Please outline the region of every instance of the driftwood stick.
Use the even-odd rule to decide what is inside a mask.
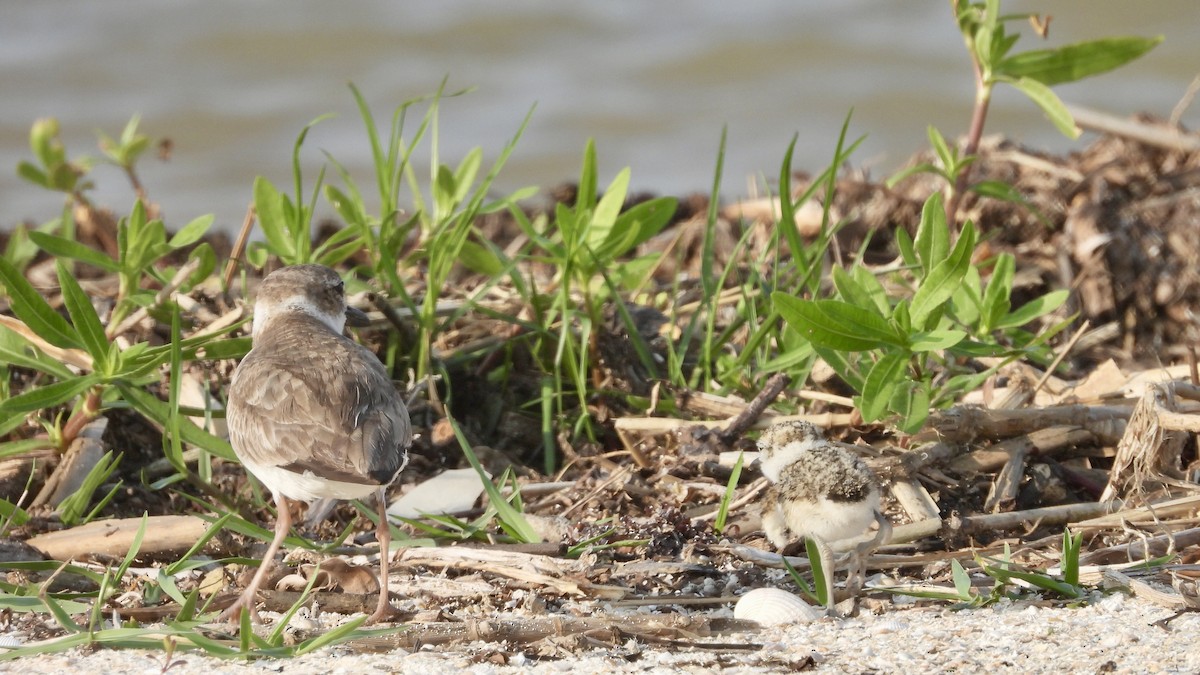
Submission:
[[[622,598],[628,593],[628,589],[591,583],[584,577],[590,568],[582,561],[527,554],[514,551],[500,551],[491,549],[458,547],[441,547],[437,548],[411,548],[402,550],[393,561],[395,567],[423,566],[427,567],[465,569],[490,573],[568,595],[588,595],[610,599]]]
[[[1193,495],[1164,501],[1145,506],[1123,510],[1114,508],[1109,514],[1101,515],[1075,523],[1080,527],[1119,527],[1126,523],[1145,522],[1154,522],[1173,517],[1191,515],[1200,505],[1200,495]],[[1115,500],[1113,504],[1120,504],[1120,500]]]
[[[1109,513],[1120,508],[1120,503],[1088,502],[1018,511],[965,517],[958,520],[947,519],[947,528],[963,533],[971,533],[985,531],[1004,530],[1036,524],[1043,526],[1076,522]]]
[[[413,650],[425,645],[442,645],[454,642],[509,642],[528,644],[545,638],[584,634],[617,644],[627,637],[689,639],[734,633],[757,632],[761,626],[751,621],[700,616],[667,615],[617,616],[570,617],[566,616],[510,617],[410,625],[403,632],[351,641],[346,644],[364,651],[389,651],[399,648]],[[750,649],[759,649],[760,645],[746,645]],[[694,647],[704,647],[704,643],[694,643]]]
[[[790,377],[785,373],[775,373],[765,384],[759,393],[725,428],[718,432],[718,439],[729,445],[742,436],[747,429],[760,417],[765,410],[778,396],[790,381]]]
[[[1026,443],[1021,443],[1009,453],[1008,459],[992,483],[990,491],[984,505],[984,510],[993,513],[999,512],[1003,508],[1010,506],[1014,503],[1017,497],[1026,466],[1026,461],[1033,446],[1026,439]]]
[[[1153,125],[1069,104],[1068,109],[1077,124],[1081,127],[1126,138],[1157,147],[1186,152],[1193,152],[1200,149],[1200,137],[1160,125]]]
[[[94,364],[91,356],[83,350],[72,348],[61,348],[49,343],[19,319],[5,315],[0,315],[0,324],[9,329],[19,334],[49,356],[68,365],[84,370],[90,371],[94,370]]]
[[[1182,413],[1166,410],[1159,410],[1156,414],[1158,419],[1158,423],[1163,429],[1175,431],[1185,431],[1195,433],[1200,433],[1200,415],[1186,413]]]
[[[940,515],[938,505],[925,487],[915,480],[894,481],[890,487],[890,491],[905,512],[914,523],[932,519],[938,519]]]
[[[728,421],[718,420],[688,420],[664,417],[660,418],[630,416],[613,418],[614,428],[620,432],[644,434],[656,434],[672,432],[691,426],[702,426],[713,430],[727,425]],[[783,415],[773,416],[768,411],[750,428],[763,429],[774,423],[795,420],[804,420],[824,428],[828,428],[851,425],[858,413],[823,413],[800,415]]]
[[[929,465],[939,465],[964,452],[964,448],[960,445],[940,442],[927,443],[911,449],[904,453],[900,463],[906,473],[910,475]]]
[[[1173,533],[1166,533],[1122,544],[1094,550],[1080,556],[1080,565],[1107,564],[1148,559],[1166,554],[1173,549],[1177,551],[1200,543],[1200,526]]]
[[[941,530],[943,523],[940,517],[932,517],[906,524],[893,526],[889,544],[898,544],[915,541],[936,535]]]
[[[40,534],[29,538],[26,542],[56,560],[84,559],[88,557],[114,556],[118,558],[127,554],[142,523],[142,517],[120,519],[98,520],[77,527]],[[202,519],[192,515],[163,515],[147,517],[146,529],[139,555],[148,556],[179,553],[185,551],[203,536],[210,524]]]
[[[1131,413],[1131,408],[1126,406],[1100,406],[1065,405],[1040,408],[1011,410],[992,410],[968,406],[959,406],[930,416],[930,426],[935,429],[944,442],[965,442],[980,438],[1008,438],[1053,426],[1072,426],[1086,429],[1095,434],[1098,441],[1105,444],[1114,444],[1122,437],[1125,424]]]
[[[1096,440],[1095,434],[1088,430],[1072,426],[1054,426],[1010,439],[986,448],[979,449],[954,459],[948,464],[952,470],[960,472],[989,472],[1001,468],[1018,451],[1037,456],[1052,456],[1063,450],[1078,446],[1094,444]]]

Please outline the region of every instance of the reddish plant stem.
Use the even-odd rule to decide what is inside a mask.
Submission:
[[[64,452],[79,435],[85,426],[98,416],[101,404],[101,388],[97,386],[89,390],[85,398],[84,403],[65,423],[61,433],[62,444],[60,450]]]
[[[969,158],[977,152],[982,135],[990,102],[991,85],[983,83],[982,76],[978,64],[973,61],[976,79],[976,91],[975,104],[963,156]],[[963,194],[967,188],[974,162],[969,162],[963,166],[956,178],[949,198],[946,203],[946,215],[948,223],[953,224],[957,222],[957,213]]]

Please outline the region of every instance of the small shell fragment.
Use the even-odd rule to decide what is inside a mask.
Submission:
[[[823,613],[796,595],[778,588],[759,588],[750,591],[741,597],[734,608],[734,618],[739,619],[752,620],[764,626],[772,626],[812,621],[821,617]]]

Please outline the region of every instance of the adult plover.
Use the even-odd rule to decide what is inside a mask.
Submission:
[[[816,426],[804,421],[791,421],[774,425],[763,432],[759,440],[761,470],[771,483],[762,502],[762,526],[772,545],[781,550],[799,536],[808,536],[817,545],[825,578],[827,609],[833,613],[833,555],[827,542],[855,537],[864,533],[872,523],[877,523],[879,529],[873,538],[857,546],[853,552],[847,585],[854,593],[853,580],[864,564],[866,553],[890,537],[891,523],[880,511],[880,492],[876,479],[860,457],[827,440]]]
[[[343,280],[330,268],[311,264],[286,267],[269,274],[260,285],[253,320],[253,347],[234,372],[228,395],[227,420],[232,446],[245,467],[272,492],[278,515],[273,539],[255,576],[238,601],[221,615],[234,620],[245,607],[257,621],[254,597],[291,525],[288,499],[310,502],[319,498],[358,499],[375,493],[379,504],[380,592],[377,608],[367,623],[378,621],[389,614],[388,579],[390,532],[386,515],[385,491],[407,463],[407,450],[412,438],[408,412],[383,365],[372,352],[343,335],[345,324],[366,325],[366,315],[346,304]]]

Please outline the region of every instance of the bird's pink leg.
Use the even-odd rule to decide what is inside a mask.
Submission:
[[[255,607],[257,590],[265,578],[283,541],[286,537],[290,529],[291,521],[287,498],[279,493],[273,493],[275,503],[278,514],[274,537],[265,554],[262,563],[251,582],[237,601],[223,612],[220,617],[220,621],[237,621],[240,617],[240,611],[244,608],[249,611],[253,622],[262,623]]]
[[[391,539],[387,513],[387,503],[385,493],[385,487],[381,487],[377,493],[379,523],[377,531],[377,538],[380,548],[380,560],[379,597],[376,611],[369,617],[363,625],[372,624],[390,617],[396,612],[389,602],[389,579],[390,545]]]

